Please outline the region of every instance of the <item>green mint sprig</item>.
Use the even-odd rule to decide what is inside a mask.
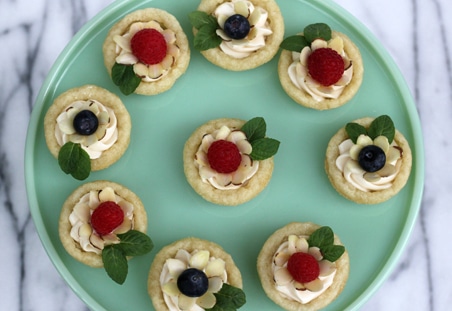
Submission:
[[[145,234],[136,230],[131,230],[125,233],[117,235],[121,242],[117,244],[112,244],[105,246],[102,252],[102,258],[105,269],[109,277],[119,284],[123,284],[128,274],[128,265],[127,256],[141,256],[151,251],[153,247],[153,241]]]
[[[194,11],[189,13],[188,17],[191,24],[197,31],[194,37],[194,41],[193,41],[195,49],[202,51],[217,47],[221,44],[222,40],[216,33],[216,29],[220,28],[217,21],[215,17],[202,11]]]
[[[241,129],[245,134],[248,140],[252,146],[252,151],[250,155],[252,159],[257,161],[264,160],[271,157],[276,154],[279,148],[280,143],[278,140],[266,137],[266,124],[265,120],[261,117],[255,117],[244,124]]]
[[[214,311],[234,311],[238,309],[243,306],[246,302],[246,296],[242,289],[235,287],[225,283],[222,287],[220,291],[213,294],[216,298],[216,303],[213,308],[205,310]]]
[[[333,262],[339,259],[345,251],[345,247],[341,245],[334,245],[334,234],[331,228],[327,226],[323,226],[318,229],[311,234],[308,240],[309,247],[318,247],[323,255],[323,258],[331,262]]]
[[[120,90],[124,95],[128,95],[133,93],[141,82],[141,78],[135,74],[133,69],[133,65],[127,65],[115,63],[112,68],[112,80],[114,84],[118,86]]]
[[[345,130],[352,141],[356,144],[357,140],[360,135],[365,135],[369,136],[372,140],[379,136],[386,136],[390,145],[394,139],[395,133],[395,127],[393,122],[391,118],[385,114],[374,119],[368,129],[361,125],[353,122],[349,123],[345,126]]]
[[[75,179],[79,180],[83,180],[87,178],[90,174],[91,170],[91,161],[89,156],[87,152],[81,148],[81,146],[79,143],[67,142],[61,148],[58,155],[58,161],[59,165],[63,172],[67,174],[71,174]]]
[[[284,39],[280,45],[281,48],[287,50],[296,52],[300,52],[305,46],[310,46],[313,41],[320,38],[326,41],[331,40],[332,34],[331,28],[327,24],[323,23],[316,23],[308,25],[304,28],[303,35],[296,35],[290,36]]]

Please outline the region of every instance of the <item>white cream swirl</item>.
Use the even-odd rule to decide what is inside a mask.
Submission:
[[[102,154],[102,152],[108,150],[117,140],[118,136],[117,121],[116,116],[113,110],[96,100],[91,99],[84,101],[77,101],[68,106],[57,118],[55,128],[55,136],[58,143],[61,146],[68,142],[79,143],[84,150],[89,154],[90,159],[98,159]],[[79,135],[74,128],[73,121],[76,115],[83,110],[89,110],[95,114],[98,120],[98,127],[95,133],[88,135]]]
[[[290,235],[287,240],[280,245],[273,258],[272,267],[276,289],[284,296],[295,301],[305,304],[320,296],[324,292],[332,285],[336,271],[336,264],[324,259],[320,251],[317,247],[309,247],[307,240],[308,236],[302,236]],[[298,252],[301,252],[310,254],[319,262],[320,274],[318,278],[311,282],[302,284],[294,280],[287,269],[287,264],[291,255]]]
[[[133,65],[134,72],[141,77],[143,82],[151,82],[159,80],[163,77],[168,74],[180,53],[180,49],[176,44],[176,37],[175,32],[170,29],[164,29],[157,21],[151,21],[147,22],[136,22],[130,25],[129,30],[122,35],[116,35],[113,39],[116,44],[116,54],[117,52],[116,62],[125,65]],[[144,29],[154,29],[160,32],[163,36],[167,45],[167,53],[164,59],[158,64],[147,65],[139,61],[137,57],[132,53],[131,40],[136,33]]]
[[[328,42],[321,39],[317,39],[313,41],[310,47],[308,46],[304,47],[301,52],[292,52],[292,58],[293,62],[289,65],[288,72],[290,78],[293,84],[298,88],[305,91],[312,96],[313,99],[319,102],[328,98],[337,99],[342,94],[343,90],[350,82],[353,76],[353,65],[344,50],[342,37],[336,37]],[[319,48],[331,48],[341,55],[344,61],[344,72],[340,80],[334,84],[329,86],[323,86],[309,75],[307,64],[308,57],[312,52]]]
[[[402,150],[397,145],[394,140],[390,145],[386,137],[380,136],[373,140],[369,137],[365,135],[360,135],[355,145],[351,139],[347,139],[338,146],[339,150],[339,155],[336,161],[336,167],[342,172],[345,179],[355,187],[360,190],[366,192],[382,190],[390,188],[400,169],[401,165]],[[364,170],[360,165],[358,161],[358,154],[363,147],[372,144],[377,145],[385,152],[386,158],[385,166],[376,172],[371,173]]]
[[[221,128],[203,136],[201,143],[195,156],[194,163],[198,170],[203,182],[209,183],[214,187],[221,190],[225,190],[238,189],[254,176],[258,170],[259,166],[259,161],[253,161],[249,155],[251,154],[252,148],[251,144],[247,141],[246,135],[240,130],[232,130],[226,126],[222,126]],[[241,154],[241,163],[237,170],[229,174],[220,173],[211,168],[207,156],[208,149],[215,140],[225,140],[236,144]]]
[[[212,308],[216,302],[216,298],[214,294],[221,290],[224,283],[227,283],[227,274],[224,260],[211,256],[209,250],[196,250],[189,252],[180,248],[174,258],[167,259],[162,269],[160,276],[160,283],[162,290],[164,299],[167,306],[170,311],[201,311]],[[177,280],[180,274],[188,268],[195,268],[204,272],[208,279],[208,288],[206,293],[199,297],[188,297],[181,293],[177,286]]]
[[[222,38],[220,49],[228,55],[238,59],[247,57],[254,52],[265,46],[266,42],[266,36],[272,35],[272,31],[267,20],[268,18],[268,12],[260,7],[255,7],[250,1],[234,0],[230,2],[226,2],[217,7],[214,13],[215,16],[221,29],[217,29],[216,34]],[[225,21],[234,14],[239,14],[247,18],[250,24],[250,31],[246,37],[238,40],[230,38],[223,29]]]
[[[78,242],[83,250],[87,252],[92,252],[100,255],[105,245],[119,243],[118,234],[124,233],[132,229],[134,225],[133,214],[134,205],[117,195],[111,187],[107,187],[99,191],[93,190],[83,195],[74,207],[72,212],[69,217],[69,221],[72,227],[70,233],[70,235],[74,241]],[[92,213],[101,203],[106,201],[110,201],[114,202],[120,206],[124,213],[124,222],[111,233],[107,235],[99,235],[92,227],[90,221]]]

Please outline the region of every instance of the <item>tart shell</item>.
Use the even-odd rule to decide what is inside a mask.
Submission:
[[[305,304],[286,298],[276,290],[275,284],[271,267],[272,267],[273,256],[281,244],[286,241],[288,236],[292,234],[299,235],[310,235],[321,226],[310,222],[293,222],[275,231],[265,242],[258,256],[257,263],[257,268],[260,280],[263,288],[268,297],[284,309],[294,311],[310,311],[322,309],[333,301],[343,290],[348,279],[349,271],[349,256],[347,251],[335,262],[337,270],[334,279],[333,284],[324,292],[320,296]],[[334,238],[334,245],[343,245],[336,234]]]

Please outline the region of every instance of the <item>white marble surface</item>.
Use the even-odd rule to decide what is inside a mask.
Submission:
[[[452,232],[450,225],[452,218],[452,167],[448,158],[452,150],[446,134],[452,132],[452,21],[449,17],[452,13],[452,2],[448,0],[386,0],[372,1],[350,0],[335,0],[359,19],[378,37],[394,58],[407,81],[415,99],[422,123],[425,143],[426,168],[424,197],[421,210],[409,242],[392,274],[371,299],[363,306],[362,310],[450,310],[452,303],[452,270],[447,266],[452,260],[452,247],[448,240]],[[2,251],[0,269],[1,310],[84,310],[88,309],[78,297],[70,290],[52,265],[41,244],[30,215],[24,186],[24,146],[28,122],[35,98],[51,66],[63,48],[81,26],[113,0],[0,0],[0,142],[0,226],[5,230],[0,245]]]

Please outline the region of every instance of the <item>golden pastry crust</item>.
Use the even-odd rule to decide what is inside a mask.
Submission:
[[[189,237],[174,242],[162,248],[156,255],[152,263],[149,273],[147,286],[149,295],[156,310],[158,311],[169,310],[164,300],[160,282],[160,275],[166,260],[169,258],[174,258],[178,250],[183,249],[189,252],[196,250],[208,250],[213,257],[224,259],[228,280],[228,284],[238,288],[243,288],[242,279],[240,271],[229,254],[219,245],[213,242],[193,237]]]
[[[352,185],[344,178],[342,173],[336,166],[336,160],[339,155],[338,145],[349,138],[345,130],[343,126],[330,140],[326,151],[325,168],[329,179],[334,188],[343,196],[348,199],[357,203],[364,204],[375,204],[383,202],[389,199],[398,193],[406,184],[410,174],[412,165],[412,153],[408,142],[400,132],[396,130],[394,139],[398,146],[402,148],[403,152],[400,170],[393,182],[393,186],[388,189],[371,192],[365,192],[356,188]],[[369,127],[374,118],[367,117],[353,121],[354,122],[362,125],[367,128]]]
[[[268,20],[273,33],[266,37],[266,45],[262,48],[247,57],[240,59],[235,58],[226,54],[218,47],[203,51],[200,52],[208,61],[222,68],[233,71],[242,71],[252,69],[262,65],[268,62],[275,56],[279,49],[279,46],[283,39],[284,35],[284,21],[279,7],[274,0],[250,0],[254,5],[265,9],[268,13]],[[231,2],[227,0],[201,0],[197,10],[212,14],[219,5],[225,2]],[[196,33],[196,29],[192,29]]]
[[[264,290],[268,297],[281,307],[287,310],[298,311],[313,311],[323,308],[332,302],[343,290],[348,279],[349,271],[349,256],[347,251],[335,262],[337,270],[333,283],[327,290],[318,297],[308,303],[304,304],[289,299],[279,293],[276,289],[271,268],[273,257],[278,248],[287,238],[290,234],[301,235],[310,235],[321,226],[310,222],[299,223],[301,222],[292,222],[274,232],[265,242],[258,256],[257,263],[257,268],[260,280]],[[334,245],[343,245],[336,234],[334,240]]]
[[[62,208],[59,219],[59,236],[63,246],[69,254],[77,260],[89,266],[98,268],[103,267],[102,256],[98,254],[84,251],[78,242],[74,241],[70,235],[70,233],[72,226],[69,221],[69,217],[73,210],[73,208],[85,194],[93,190],[99,191],[107,187],[114,189],[115,193],[129,202],[134,206],[133,216],[134,218],[134,229],[144,233],[146,233],[147,227],[147,214],[142,202],[138,196],[130,190],[122,185],[108,181],[101,180],[84,184],[73,191],[65,201]]]
[[[123,104],[119,97],[105,89],[94,85],[86,85],[79,87],[70,89],[58,96],[48,110],[44,119],[44,128],[46,143],[53,156],[57,159],[60,150],[62,146],[59,145],[55,136],[55,127],[57,123],[57,117],[70,105],[76,101],[84,101],[92,99],[99,101],[103,105],[112,109],[115,113],[117,119],[118,139],[109,149],[105,150],[99,158],[95,159],[91,159],[91,170],[94,171],[105,169],[117,161],[124,153],[127,149],[130,141],[130,135],[132,126],[130,116],[126,108]]]
[[[349,37],[342,33],[334,31],[332,33],[332,38],[341,37],[343,41],[345,51],[353,63],[353,76],[351,81],[344,89],[341,95],[336,99],[325,99],[319,102],[314,99],[311,95],[295,86],[288,75],[288,69],[292,62],[292,52],[287,50],[282,50],[281,53],[278,64],[278,73],[281,84],[284,90],[294,101],[303,106],[318,110],[323,110],[336,108],[342,106],[353,98],[359,89],[363,80],[364,68],[361,54],[358,47],[351,41]]]
[[[184,172],[187,180],[194,190],[205,199],[210,202],[222,205],[226,205],[230,206],[242,204],[256,197],[268,184],[272,175],[274,165],[273,158],[269,158],[259,162],[259,168],[255,175],[245,184],[240,188],[232,190],[223,190],[217,189],[208,183],[203,182],[199,174],[198,169],[194,163],[194,158],[203,137],[206,133],[211,133],[216,130],[225,125],[232,129],[240,129],[245,124],[245,120],[222,118],[209,121],[195,130],[186,142],[184,147],[183,154]]]
[[[130,25],[136,22],[146,22],[154,20],[158,22],[164,29],[170,29],[176,33],[176,44],[180,50],[180,54],[167,75],[161,79],[153,82],[141,82],[135,91],[135,93],[143,95],[155,95],[161,93],[170,89],[179,77],[183,75],[188,67],[190,60],[190,52],[188,40],[186,35],[176,18],[172,15],[164,10],[153,8],[146,8],[128,14],[111,28],[104,42],[103,47],[104,63],[107,70],[110,75],[117,56],[116,49],[116,44],[112,39],[117,35],[122,35],[129,29]]]

